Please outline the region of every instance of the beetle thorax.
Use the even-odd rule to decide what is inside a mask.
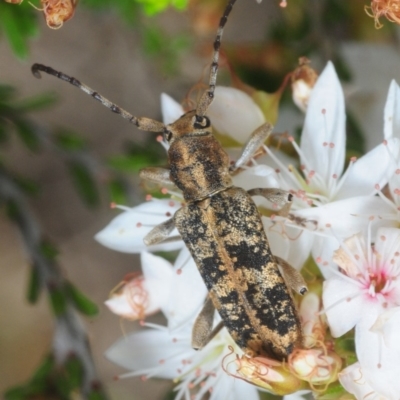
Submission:
[[[175,184],[181,190],[186,201],[191,202],[201,200],[227,188],[232,187],[232,181],[229,172],[229,157],[212,134],[208,134],[201,136],[184,136],[174,141],[171,146],[168,152],[170,167],[170,178]]]

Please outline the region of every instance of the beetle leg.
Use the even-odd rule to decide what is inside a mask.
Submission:
[[[231,168],[232,172],[247,164],[251,159],[259,148],[260,148],[270,134],[272,133],[273,127],[268,121],[255,130],[251,135],[247,142],[244,146],[242,150],[241,156],[239,158]]]
[[[276,261],[279,266],[286,283],[293,290],[300,295],[304,295],[307,291],[307,286],[305,281],[300,272],[293,267],[286,261],[280,257],[274,256]]]
[[[174,184],[170,181],[170,170],[166,168],[156,167],[148,167],[140,170],[139,173],[140,178],[144,179],[151,182],[166,186],[170,186]]]
[[[247,191],[252,197],[257,195],[261,196],[265,198],[274,204],[280,206],[281,208],[278,213],[279,216],[287,217],[289,213],[292,203],[293,195],[287,191],[281,189],[273,188],[257,188]]]
[[[208,344],[221,329],[223,326],[222,320],[213,330],[212,327],[214,316],[215,308],[210,297],[207,297],[206,301],[200,313],[196,319],[192,331],[192,347],[196,350],[200,350]]]
[[[169,235],[173,230],[175,226],[173,217],[156,226],[145,236],[143,240],[146,245],[148,246],[156,244],[161,242],[168,238]]]

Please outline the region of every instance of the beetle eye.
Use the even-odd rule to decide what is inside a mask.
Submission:
[[[211,123],[209,118],[205,116],[197,116],[196,114],[194,125],[193,123],[194,128],[199,129],[204,129],[210,127]]]
[[[164,138],[167,142],[171,142],[170,141],[172,138],[172,132],[170,131],[165,131],[164,134]]]

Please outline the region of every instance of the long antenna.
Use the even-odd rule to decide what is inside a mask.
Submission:
[[[221,42],[221,40],[226,22],[236,0],[229,0],[227,5],[221,18],[214,43],[214,51],[212,61],[210,68],[209,83],[209,89],[205,92],[203,94],[197,106],[196,111],[196,116],[204,116],[209,106],[213,100],[218,70],[219,64],[218,65]]]
[[[125,119],[137,126],[141,130],[162,133],[165,129],[165,125],[162,123],[152,119],[143,117],[137,117],[120,107],[78,80],[63,73],[55,70],[53,68],[40,64],[34,63],[31,68],[33,75],[37,78],[41,78],[41,71],[58,78],[80,89],[92,97],[113,112],[120,115]]]

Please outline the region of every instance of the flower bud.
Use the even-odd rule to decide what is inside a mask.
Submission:
[[[305,57],[301,57],[299,60],[299,65],[294,71],[291,76],[292,96],[294,103],[304,112],[306,112],[310,95],[318,77],[317,72],[308,65],[310,61]]]
[[[336,353],[329,351],[327,352],[320,348],[321,349],[296,349],[289,358],[289,365],[292,372],[299,378],[310,383],[313,386],[328,385],[338,379],[338,374],[342,366],[342,360]]]
[[[250,358],[244,356],[236,361],[238,365],[237,373],[245,380],[270,392],[277,395],[283,395],[290,394],[302,389],[307,388],[307,384],[290,372],[284,364],[275,360],[261,357]]]
[[[321,299],[316,293],[309,291],[302,299],[300,304],[299,311],[300,316],[302,323],[304,339],[304,347],[309,348],[313,347],[318,343],[324,342],[326,331],[326,324],[324,316],[320,314],[321,303]]]
[[[146,286],[146,282],[143,275],[138,275],[130,274],[112,291],[109,300],[105,301],[106,306],[115,314],[127,319],[132,320],[144,319],[146,315],[148,315],[158,311],[159,305],[156,298],[150,297]]]

